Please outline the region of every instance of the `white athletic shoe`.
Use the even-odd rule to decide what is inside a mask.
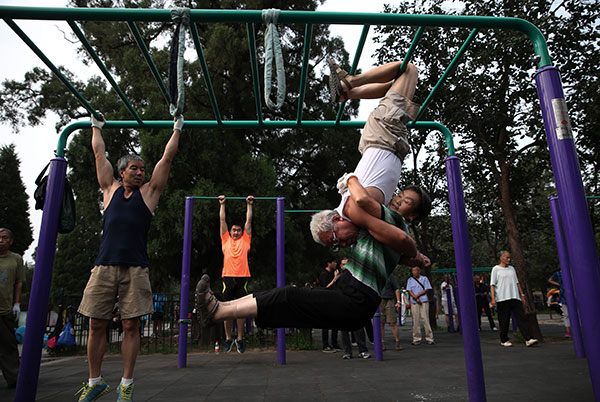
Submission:
[[[511,347],[514,345],[509,341],[505,341],[507,342],[502,342],[501,343],[500,342],[501,346],[507,347]]]
[[[533,346],[534,345],[538,343],[539,341],[537,339],[534,338],[527,340],[525,343],[527,347]]]

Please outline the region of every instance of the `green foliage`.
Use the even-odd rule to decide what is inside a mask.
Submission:
[[[8,228],[14,233],[14,241],[11,247],[11,251],[21,255],[28,249],[33,240],[33,234],[29,212],[28,197],[25,191],[25,186],[21,177],[20,166],[20,161],[16,153],[14,144],[0,147],[0,181],[1,185],[0,198],[0,227]]]

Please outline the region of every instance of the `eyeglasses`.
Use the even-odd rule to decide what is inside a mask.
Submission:
[[[339,240],[335,232],[336,228],[335,224],[332,230],[332,238],[331,247],[332,251],[337,252],[339,249]]]

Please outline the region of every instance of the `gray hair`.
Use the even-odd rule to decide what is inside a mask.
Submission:
[[[14,235],[12,231],[10,229],[6,228],[0,228],[0,232],[6,232],[9,236],[10,238],[14,240]]]
[[[314,241],[319,244],[324,245],[323,241],[319,238],[319,233],[326,232],[330,231],[334,229],[333,217],[338,216],[338,212],[334,210],[322,210],[312,216],[310,224],[310,228]]]
[[[145,163],[143,159],[138,155],[134,154],[130,154],[122,157],[118,160],[117,165],[118,171],[120,172],[124,171],[127,167],[128,163],[133,160],[137,160],[143,162],[141,163]]]
[[[510,255],[510,252],[506,250],[501,250],[498,254],[498,258],[501,258],[505,253],[509,253]]]

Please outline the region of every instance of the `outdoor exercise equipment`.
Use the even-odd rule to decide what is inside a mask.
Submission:
[[[471,29],[470,34],[418,112],[418,121],[435,92],[447,79],[481,29],[513,30],[526,34],[532,43],[538,70],[535,77],[557,190],[567,249],[576,294],[580,300],[586,300],[579,307],[584,345],[595,396],[600,399],[600,311],[600,262],[585,198],[584,189],[559,72],[552,64],[544,37],[536,26],[522,19],[475,16],[413,15],[386,13],[316,12],[308,11],[280,11],[278,17],[279,24],[305,24],[304,50],[296,120],[264,120],[258,80],[258,65],[256,59],[255,24],[265,23],[265,12],[258,10],[189,10],[190,29],[215,116],[215,120],[187,120],[184,128],[255,128],[266,129],[289,128],[362,128],[365,121],[341,121],[344,104],[340,105],[335,121],[311,121],[303,119],[303,104],[313,24],[344,24],[364,26],[350,73],[355,72],[370,25],[415,26],[416,34],[405,58],[404,68],[417,47],[423,30],[429,27],[454,27]],[[78,129],[89,129],[90,123],[86,121],[71,124],[64,129],[59,138],[56,153],[51,165],[36,258],[36,268],[33,280],[21,368],[15,401],[27,401],[35,398],[39,372],[40,356],[57,235],[57,227],[66,169],[64,151],[68,135]],[[200,43],[196,25],[200,23],[246,23],[256,110],[256,120],[222,120]],[[458,158],[455,154],[451,133],[441,123],[412,121],[406,127],[440,131],[445,137],[449,154],[445,161],[458,277],[458,296],[460,305],[469,397],[471,401],[485,401],[486,397],[472,277],[471,260],[462,182]],[[137,22],[172,22],[171,10],[150,9],[41,8],[37,7],[0,6],[0,16],[60,79],[86,110],[99,119],[97,112],[13,20],[122,21],[128,24],[162,91],[166,90],[136,27]],[[107,121],[104,128],[172,128],[172,121],[143,121],[122,96],[135,121]]]
[[[184,231],[182,263],[180,321],[178,357],[178,368],[185,368],[187,365],[187,345],[189,301],[192,230],[193,212],[194,200],[217,200],[219,197],[209,196],[187,196],[185,199],[185,210]],[[253,200],[276,200],[276,281],[277,287],[281,287],[285,285],[284,222],[283,214],[284,212],[284,197],[262,197],[256,196]],[[286,364],[285,345],[285,328],[277,328],[277,342],[278,364]],[[247,197],[226,197],[226,200],[246,200]]]

